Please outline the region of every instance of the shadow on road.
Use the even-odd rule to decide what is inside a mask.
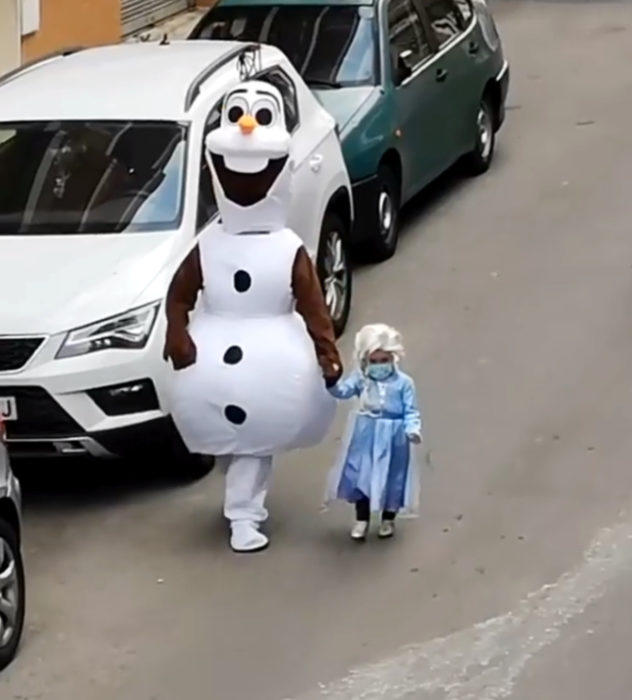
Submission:
[[[447,201],[458,196],[465,187],[472,182],[472,179],[464,176],[461,168],[457,163],[413,198],[403,209],[401,215],[401,237],[406,236],[412,226],[423,227],[424,220],[428,217],[438,208]]]
[[[478,186],[497,169],[502,168],[505,162],[507,155],[500,138],[496,145],[494,160],[488,173],[473,178],[464,173],[462,164],[457,163],[413,198],[403,209],[401,217],[402,236],[407,235],[411,226],[423,227],[424,220],[445,203],[460,196],[462,192],[468,188]],[[509,113],[520,107],[508,104],[507,109]]]
[[[80,509],[107,505],[143,495],[149,495],[187,485],[187,480],[176,476],[166,463],[162,466],[148,461],[144,464],[122,460],[104,460],[75,458],[49,460],[14,460],[13,467],[21,482],[25,513],[35,510],[40,512],[64,509]]]

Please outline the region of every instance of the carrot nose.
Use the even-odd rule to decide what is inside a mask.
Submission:
[[[256,120],[252,115],[248,114],[244,114],[238,121],[238,125],[240,126],[242,133],[247,134],[251,134],[255,128],[259,124]]]

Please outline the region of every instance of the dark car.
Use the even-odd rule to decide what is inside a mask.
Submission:
[[[25,588],[24,571],[21,550],[21,497],[19,483],[11,471],[8,454],[4,442],[4,425],[0,415],[0,670],[6,667],[16,655],[23,629],[25,610]]]
[[[353,187],[356,216],[352,242],[373,260],[385,260],[395,252],[398,238],[398,214],[401,206],[455,162],[463,159],[472,174],[486,172],[493,159],[495,136],[504,119],[509,72],[495,24],[485,0],[222,0],[201,19],[189,38],[238,39],[273,44],[282,49],[323,104],[337,120],[344,155]]]

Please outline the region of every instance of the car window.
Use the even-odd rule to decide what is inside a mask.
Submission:
[[[463,20],[463,26],[469,25],[473,15],[473,9],[470,0],[455,0],[455,3],[461,16]]]
[[[221,118],[221,111],[224,97],[218,101],[209,114],[206,121],[203,141],[200,168],[200,178],[198,194],[197,227],[198,231],[204,228],[216,214],[218,210],[216,199],[214,192],[211,173],[206,157],[205,150],[205,140],[208,133],[220,126]]]
[[[175,122],[54,120],[0,124],[0,235],[51,235],[132,233],[171,230],[179,228],[182,212],[188,131],[186,126]]]
[[[460,34],[462,30],[461,19],[456,8],[452,0],[428,0],[425,4],[427,13],[432,27],[437,38],[439,47],[443,46]]]
[[[277,67],[258,76],[258,79],[268,82],[276,87],[281,93],[283,100],[286,124],[289,132],[293,133],[298,126],[300,121],[299,116],[298,101],[295,86],[291,79],[282,69]]]
[[[409,68],[415,67],[432,55],[432,50],[427,38],[420,14],[411,0],[390,0],[388,7],[388,25],[390,52],[393,69],[395,75],[399,61],[403,60]]]
[[[375,26],[375,12],[373,7],[346,5],[340,6],[333,2],[328,5],[314,4],[263,4],[218,5],[207,14],[190,37],[197,39],[219,39],[266,43],[280,48],[310,87],[326,89],[364,85],[375,85],[378,81],[378,55]]]

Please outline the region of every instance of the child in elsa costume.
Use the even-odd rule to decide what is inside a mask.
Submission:
[[[382,538],[392,537],[395,530],[395,519],[398,514],[416,515],[419,491],[418,471],[410,447],[422,442],[422,424],[413,380],[399,369],[399,362],[404,353],[401,336],[394,328],[381,324],[365,326],[355,337],[355,353],[358,369],[329,390],[337,399],[357,398],[358,409],[352,414],[347,436],[337,464],[329,474],[325,504],[338,499],[355,504],[356,520],[350,536],[355,540],[364,541],[368,533],[371,513],[382,514],[378,536]]]

